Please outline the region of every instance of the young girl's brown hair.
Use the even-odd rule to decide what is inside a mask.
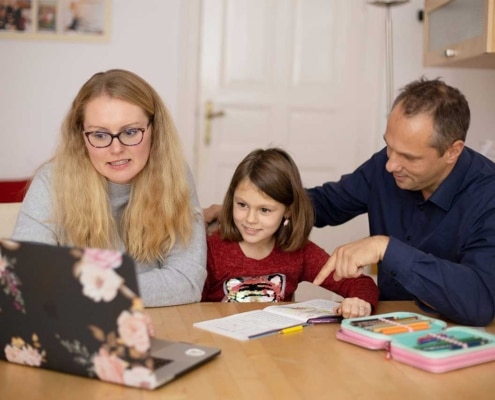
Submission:
[[[312,204],[303,186],[298,168],[289,154],[280,148],[256,149],[245,157],[238,166],[235,171],[224,199],[220,218],[222,222],[220,226],[220,232],[222,239],[230,241],[239,242],[243,240],[242,236],[235,224],[233,217],[234,193],[239,184],[247,179],[257,187],[263,194],[284,205],[288,208],[289,222],[285,224],[283,219],[274,235],[276,244],[281,249],[285,251],[294,251],[300,249],[307,243],[314,221],[314,213]]]

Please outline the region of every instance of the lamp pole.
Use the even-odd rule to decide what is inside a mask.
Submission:
[[[387,115],[391,111],[392,101],[394,93],[393,70],[393,34],[391,12],[390,10],[391,6],[395,5],[409,1],[410,0],[373,0],[368,2],[371,4],[386,7],[386,79],[386,109]]]

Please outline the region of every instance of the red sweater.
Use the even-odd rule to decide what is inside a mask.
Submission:
[[[245,256],[237,242],[222,241],[218,233],[208,237],[207,269],[208,274],[203,291],[202,301],[257,302],[291,301],[299,282],[306,281],[312,282],[330,256],[324,250],[312,242],[308,242],[302,249],[291,252],[282,251],[277,246],[265,259],[257,260]],[[344,297],[358,297],[368,302],[375,308],[377,304],[379,295],[378,287],[371,277],[363,275],[357,278],[343,279],[337,282],[333,278],[333,273],[320,285]]]

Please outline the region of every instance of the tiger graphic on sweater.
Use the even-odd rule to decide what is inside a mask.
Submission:
[[[277,273],[262,276],[248,277],[238,277],[229,279],[224,282],[224,288],[225,296],[222,301],[227,302],[276,302],[284,300],[285,293],[286,275]]]

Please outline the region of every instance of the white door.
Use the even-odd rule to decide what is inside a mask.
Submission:
[[[300,169],[305,186],[309,187],[331,180],[337,180],[342,174],[350,172],[374,152],[384,125],[384,78],[385,16],[383,8],[373,6],[362,0],[204,0],[202,7],[200,74],[200,107],[197,124],[197,137],[196,183],[203,208],[213,203],[221,203],[234,169],[244,156],[256,147],[282,146],[293,156]],[[364,217],[342,226],[313,230],[312,239],[330,252],[338,245],[368,235],[367,223]],[[208,102],[212,118],[206,118]]]

